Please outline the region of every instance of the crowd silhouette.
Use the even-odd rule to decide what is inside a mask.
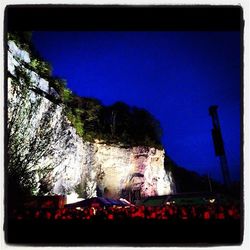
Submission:
[[[150,220],[154,219],[159,220],[172,220],[170,221],[179,220],[231,220],[240,219],[240,212],[239,205],[235,204],[225,205],[216,204],[198,205],[182,205],[168,204],[170,205],[158,206],[121,206],[123,207],[115,206],[105,207],[97,206],[81,207],[69,208],[65,207],[60,209],[50,208],[37,209],[32,208],[20,209],[14,209],[11,218],[18,220]]]
[[[161,206],[101,206],[69,207],[65,206],[60,208],[44,207],[15,208],[9,215],[7,224],[8,233],[6,238],[8,242],[29,244],[36,243],[46,244],[53,243],[73,244],[77,243],[92,244],[113,244],[122,242],[126,244],[139,242],[144,244],[151,243],[193,243],[213,243],[238,244],[241,240],[241,212],[239,203],[219,204],[219,203],[201,205],[195,204],[190,205],[168,204]]]

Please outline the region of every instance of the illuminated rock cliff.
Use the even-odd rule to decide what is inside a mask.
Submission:
[[[119,145],[108,145],[96,140],[95,143],[86,142],[77,134],[75,129],[65,115],[63,108],[63,104],[57,101],[57,92],[50,86],[49,81],[43,78],[29,66],[32,60],[29,53],[19,48],[14,41],[8,41],[8,122],[7,126],[8,142],[8,167],[10,171],[23,169],[28,173],[20,180],[25,184],[25,178],[33,178],[33,194],[39,194],[42,190],[44,194],[69,194],[76,193],[85,198],[94,196],[123,197],[130,199],[136,199],[147,196],[168,194],[176,191],[171,172],[164,171],[164,150],[141,146],[137,147],[123,147]]]

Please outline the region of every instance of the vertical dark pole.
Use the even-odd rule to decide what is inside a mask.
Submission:
[[[228,188],[230,187],[230,176],[227,161],[225,152],[224,148],[224,144],[221,132],[217,110],[218,106],[210,106],[209,109],[209,113],[212,118],[213,126],[212,132],[212,136],[214,144],[215,151],[215,155],[220,157],[220,161],[222,173],[224,181],[224,185]]]

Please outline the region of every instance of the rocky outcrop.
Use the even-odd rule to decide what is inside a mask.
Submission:
[[[55,90],[49,86],[49,82],[41,77],[27,66],[31,61],[29,53],[20,49],[13,41],[8,41],[8,122],[7,126],[8,138],[9,169],[25,168],[32,174],[35,183],[34,194],[39,193],[46,183],[49,194],[70,194],[76,192],[83,197],[103,196],[114,197],[124,197],[131,200],[147,196],[174,193],[175,187],[171,172],[164,171],[164,150],[140,146],[140,147],[125,148],[120,145],[107,145],[97,141],[93,143],[87,142],[77,135],[75,128],[71,124],[64,113],[63,105],[53,101],[58,97]]]

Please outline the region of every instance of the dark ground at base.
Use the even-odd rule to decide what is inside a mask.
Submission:
[[[241,229],[239,220],[227,221],[198,221],[194,222],[186,221],[173,222],[157,220],[155,221],[131,221],[126,221],[9,221],[6,226],[6,235],[5,239],[7,244],[29,245],[89,245],[98,246],[107,245],[134,246],[153,245],[151,246],[176,245],[237,245],[241,243],[242,239]]]

